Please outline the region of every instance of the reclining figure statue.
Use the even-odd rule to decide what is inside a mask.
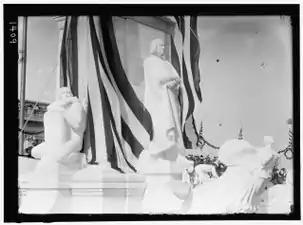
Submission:
[[[294,203],[293,192],[294,187],[293,186],[293,174],[292,170],[287,171],[287,175],[285,184],[277,184],[268,188],[265,192],[262,197],[264,202],[264,206],[262,209],[264,210],[259,210],[258,213],[277,214],[289,214],[292,212],[292,208]]]
[[[193,191],[193,201],[188,213],[191,214],[224,214],[247,213],[254,213],[256,212],[261,201],[261,195],[264,193],[267,182],[271,176],[271,172],[277,160],[277,154],[271,149],[271,143],[266,143],[265,147],[258,148],[254,147],[244,140],[233,139],[225,142],[218,151],[218,159],[227,166],[226,171],[219,177],[196,187]]]

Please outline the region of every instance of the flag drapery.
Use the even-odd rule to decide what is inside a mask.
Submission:
[[[66,18],[62,41],[60,56],[60,86],[71,86],[72,93],[80,99],[86,98],[88,102],[87,118],[87,128],[84,135],[83,151],[87,154],[89,164],[110,162],[111,167],[122,172],[136,172],[136,162],[141,152],[148,147],[149,142],[153,139],[153,131],[152,118],[136,94],[121,63],[112,17],[108,16],[84,16],[76,17],[72,16]],[[196,104],[196,96],[202,96],[199,86],[200,76],[198,67],[199,53],[199,42],[185,32],[196,33],[197,17],[188,19],[184,17],[180,17],[176,20],[179,34],[183,37],[180,49],[176,44],[175,37],[171,36],[171,61],[184,83],[179,99],[182,106],[182,118],[183,138],[187,148],[189,141],[184,129],[185,122],[192,117]],[[203,99],[198,97],[198,101]]]
[[[194,148],[195,146],[189,138],[185,128],[187,122],[191,121],[191,125],[193,130],[193,133],[198,137],[194,112],[202,101],[202,96],[200,86],[200,74],[199,65],[200,49],[200,45],[198,37],[197,27],[198,17],[196,16],[176,16],[170,18],[177,23],[177,28],[175,32],[175,37],[171,37],[171,41],[172,45],[171,50],[172,64],[180,75],[182,80],[183,85],[181,95],[179,98],[182,110],[181,120],[184,145],[187,148]]]

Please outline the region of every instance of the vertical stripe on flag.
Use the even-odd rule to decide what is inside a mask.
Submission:
[[[192,92],[191,87],[189,80],[189,76],[192,74],[188,74],[188,69],[186,65],[186,61],[185,56],[184,49],[188,46],[185,46],[186,36],[186,30],[185,21],[184,17],[180,16],[177,19],[178,26],[182,36],[182,46],[181,53],[182,57],[181,61],[182,71],[182,80],[184,85],[185,91],[187,94],[187,98],[188,99],[184,100],[188,102],[188,106],[185,108],[183,108],[183,126],[186,121],[194,111],[195,105],[194,97]]]
[[[91,158],[88,163],[91,164],[95,164],[96,162],[96,151],[95,134],[93,118],[90,97],[88,89],[87,91],[87,98],[88,103],[87,116],[87,127],[84,134],[84,141],[83,152],[86,154],[88,154],[87,150],[90,149]]]
[[[173,66],[177,72],[180,78],[181,77],[182,79],[181,74],[180,61],[178,53],[173,36],[171,34],[170,38],[171,38],[170,44],[171,42],[171,62]],[[180,122],[182,126],[183,110],[183,95],[184,95],[180,89],[178,96],[178,100],[180,105]]]
[[[133,89],[123,68],[118,49],[112,19],[111,17],[102,16],[100,17],[90,17],[83,23],[90,35],[89,45],[93,70],[89,75],[84,74],[80,76],[92,76],[95,84],[88,82],[86,89],[94,88],[87,96],[89,105],[87,115],[87,128],[84,139],[90,141],[92,159],[89,161],[92,163],[97,162],[97,151],[106,151],[108,160],[112,167],[122,172],[129,171],[136,171],[135,166],[135,160],[153,137],[153,129],[151,116],[145,108]],[[182,79],[182,95],[179,96],[182,114],[181,120],[183,132],[183,139],[186,147],[191,147],[191,144],[187,136],[184,128],[185,123],[191,118],[199,100],[202,100],[201,92],[199,87],[200,75],[198,66],[200,50],[199,41],[197,38],[197,18],[191,18],[189,23],[184,17],[179,16],[175,18],[178,25],[176,29],[182,43],[181,48],[176,47],[174,39],[171,35],[171,56],[172,64]],[[64,31],[60,58],[61,62],[61,86],[70,86],[74,95],[78,96],[78,87],[81,86],[78,71],[78,59],[79,55],[78,50],[79,43],[78,36],[79,34],[77,21],[78,17],[67,17]],[[98,138],[94,135],[101,130],[94,124],[100,123],[99,118],[103,121],[104,137],[104,146],[98,146]],[[95,106],[97,97],[92,95],[99,95],[101,101],[99,106]],[[100,108],[104,117],[101,119],[95,111]],[[81,63],[82,74],[84,73],[83,66]]]
[[[112,43],[106,42],[105,44],[103,37],[105,32],[99,32],[99,41],[101,44],[97,46],[98,51],[102,65],[102,67],[106,70],[106,74],[111,84],[106,86],[108,88],[114,88],[119,99],[120,103],[121,120],[127,121],[126,123],[129,127],[129,131],[133,132],[133,134],[127,132],[123,132],[124,138],[128,139],[128,144],[131,145],[131,149],[135,152],[143,150],[143,145],[147,146],[147,145],[152,137],[152,127],[151,118],[149,114],[145,109],[142,103],[137,99],[133,99],[131,103],[133,104],[137,104],[137,108],[142,111],[136,112],[131,109],[129,104],[128,104],[131,100],[131,98],[126,101],[125,96],[120,92],[122,92],[120,88],[124,88],[123,92],[128,92],[132,94],[137,97],[134,92],[126,76],[125,79],[128,83],[126,86],[120,83],[120,87],[118,87],[114,78],[114,74],[109,65],[109,60],[107,59],[107,55],[104,48],[105,45],[109,45]],[[146,129],[143,126],[143,122],[147,122],[148,125],[151,132],[148,134]],[[144,113],[143,121],[138,120],[138,116],[135,115],[139,113]],[[136,149],[136,145],[137,139],[142,145],[141,149]],[[122,62],[119,59],[115,66]],[[125,134],[131,137],[126,138]],[[114,50],[118,51],[118,48],[114,48]],[[120,119],[119,121],[115,121],[120,124]],[[122,69],[123,72],[122,64],[120,65]],[[136,136],[136,139],[131,138]],[[139,105],[142,109],[138,108]],[[131,91],[126,91],[129,89]],[[117,40],[111,40],[116,41]]]
[[[71,17],[66,17],[62,40],[60,56],[61,65],[60,72],[60,86],[67,86],[71,88],[73,95],[79,97],[78,64],[78,30],[77,32],[78,24],[78,18],[73,16]],[[91,100],[89,94],[87,93],[88,108],[87,111],[87,127],[84,133],[83,142],[83,146],[81,151],[92,156],[88,163],[92,164],[96,163],[96,154],[95,133],[91,105]],[[88,93],[88,88],[86,85],[85,88]],[[91,151],[88,153],[88,149]]]
[[[90,25],[91,45],[95,63],[97,75],[97,80],[99,85],[102,109],[103,117],[103,127],[105,136],[105,140],[107,155],[107,159],[110,163],[112,168],[116,169],[118,168],[118,164],[115,145],[114,142],[114,135],[113,130],[116,126],[112,126],[113,121],[113,117],[111,113],[112,108],[109,102],[105,88],[103,84],[101,72],[100,70],[104,71],[103,70],[99,65],[99,58],[97,49],[98,41],[96,32],[93,19],[91,16],[89,22]]]
[[[183,83],[182,90],[182,120],[183,138],[184,144],[186,148],[192,148],[193,146],[191,142],[186,133],[186,123],[191,120],[193,130],[198,138],[198,134],[196,128],[195,119],[193,115],[195,109],[199,103],[202,99],[199,83],[200,83],[199,60],[200,49],[199,41],[197,38],[197,16],[191,16],[193,17],[185,16],[176,16],[172,18],[174,19],[178,26],[177,33],[181,33],[182,39],[182,45],[180,49],[176,49],[177,52],[181,50],[181,74]],[[173,62],[173,50],[172,53],[172,64]],[[174,45],[172,43],[172,48]]]
[[[78,51],[77,24],[77,17],[73,16],[71,17],[70,32],[70,39],[71,41],[69,49],[70,48],[71,49],[70,53],[72,60],[73,61],[69,61],[71,65],[69,67],[70,69],[68,74],[70,79],[70,84],[73,95],[79,97],[78,82]]]
[[[105,53],[108,59],[108,63],[114,79],[122,95],[129,106],[134,113],[137,118],[142,124],[149,134],[152,140],[153,133],[151,118],[149,113],[146,110],[144,106],[141,102],[137,96],[130,83],[126,75],[122,65],[116,41],[113,25],[112,18],[110,17],[101,17],[101,30],[103,37]]]
[[[106,94],[106,98],[110,98],[111,95],[115,95],[122,103],[126,102],[128,104],[120,104],[119,112],[124,113],[128,113],[128,115],[121,115],[119,120],[113,116],[111,116],[111,125],[113,134],[113,140],[111,140],[115,147],[115,152],[117,155],[117,159],[111,159],[117,161],[117,167],[124,171],[131,169],[132,171],[136,171],[134,167],[134,162],[131,161],[131,155],[138,157],[141,152],[144,148],[135,134],[138,132],[130,127],[135,123],[141,124],[142,128],[149,135],[149,139],[152,138],[152,125],[150,116],[148,112],[142,108],[143,104],[139,100],[131,86],[126,76],[122,66],[114,34],[113,26],[111,18],[105,18],[101,17],[97,26],[100,25],[99,39],[96,31],[96,27],[94,19],[90,17],[90,24],[92,40],[92,47],[98,57],[94,60],[102,66],[104,74],[100,73],[102,84]],[[134,94],[134,99],[128,99],[124,96],[128,93]],[[107,99],[111,115],[115,113],[111,110],[115,110]],[[116,123],[121,122],[121,130],[117,129]],[[120,83],[120,77],[124,77],[125,84]],[[150,117],[150,121],[146,120],[147,117],[142,114],[146,113]],[[106,50],[105,46],[111,46],[111,51]],[[126,143],[130,146],[130,149],[125,147]],[[149,130],[145,130],[147,126]],[[108,135],[106,131],[104,135]],[[128,107],[131,109],[124,109]],[[142,113],[138,115],[137,113]]]
[[[194,87],[198,98],[201,103],[202,99],[202,96],[200,88],[200,74],[199,65],[200,49],[200,45],[198,37],[197,27],[197,23],[198,19],[197,16],[191,16],[190,19],[190,59],[192,72],[194,83]]]
[[[67,78],[68,78],[67,73],[67,63],[69,59],[67,53],[67,38],[69,30],[68,22],[68,18],[70,17],[66,17],[63,34],[62,39],[61,49],[60,56],[60,87],[65,86],[67,86],[68,83]]]
[[[77,17],[73,16],[66,18],[65,27],[63,34],[60,57],[61,61],[60,80],[60,86],[67,86],[71,88],[73,95],[79,97],[78,92],[79,94],[78,85],[78,56],[77,23]]]
[[[105,68],[109,77],[112,82],[117,94],[121,100],[120,108],[122,116],[121,120],[122,122],[122,134],[124,141],[126,141],[134,155],[138,157],[144,148],[143,146],[153,138],[153,134],[152,123],[150,115],[135,93],[126,75],[121,62],[114,31],[112,19],[111,17],[101,17],[101,21],[100,25],[101,29],[100,40],[104,49],[102,53],[105,62],[107,62]],[[148,139],[142,137],[142,133],[148,133]]]
[[[172,35],[170,36],[171,40],[171,62],[173,66],[177,72],[180,77],[181,77],[180,62],[180,61],[176,47],[174,40]]]

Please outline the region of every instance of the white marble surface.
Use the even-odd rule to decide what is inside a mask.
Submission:
[[[41,191],[40,192],[46,199],[48,197],[53,198],[56,194],[53,206],[47,213],[95,213],[99,214],[106,213],[141,213],[141,201],[145,187],[144,179],[140,176],[133,174],[125,175],[108,168],[100,166],[87,166],[85,169],[71,170],[63,166],[62,165],[59,184],[59,189],[52,191],[45,190],[45,192]],[[34,169],[37,164],[37,160],[20,157],[19,177],[20,193],[27,194],[32,191],[37,192],[33,187],[29,187],[29,180]]]
[[[89,166],[81,170],[69,170],[65,167],[62,167],[62,172],[60,178],[60,188],[56,194],[56,199],[53,207],[48,213],[94,213],[98,214],[107,213],[142,213],[142,200],[145,189],[145,182],[143,176],[132,174],[127,175],[119,173],[111,169],[107,169],[101,166]],[[286,195],[285,192],[291,191],[286,185],[277,185],[269,189],[262,197],[264,201],[260,206],[257,213],[288,213],[290,201],[291,192]],[[20,157],[19,162],[19,168],[20,192],[23,188],[27,188],[28,181],[31,173],[34,169],[38,161],[36,160]],[[23,189],[23,192],[35,191],[30,189]]]

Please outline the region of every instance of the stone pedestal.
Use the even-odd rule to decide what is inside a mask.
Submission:
[[[145,181],[143,177],[137,174],[122,174],[114,170],[107,168],[103,168],[99,166],[90,166],[85,169],[78,172],[73,176],[73,180],[70,186],[72,198],[72,211],[76,213],[141,213],[141,199],[142,199],[145,187]]]
[[[52,208],[48,213],[52,214],[69,213],[99,214],[110,213],[141,213],[141,203],[145,188],[145,180],[141,175],[135,174],[122,174],[112,169],[96,165],[87,165],[87,167],[83,169],[71,169],[63,166],[61,169],[61,173],[59,179],[59,187],[57,197],[55,203]],[[21,197],[30,191],[35,191],[35,189],[29,186],[29,182],[31,173],[29,170],[26,174],[19,176],[19,184]]]

